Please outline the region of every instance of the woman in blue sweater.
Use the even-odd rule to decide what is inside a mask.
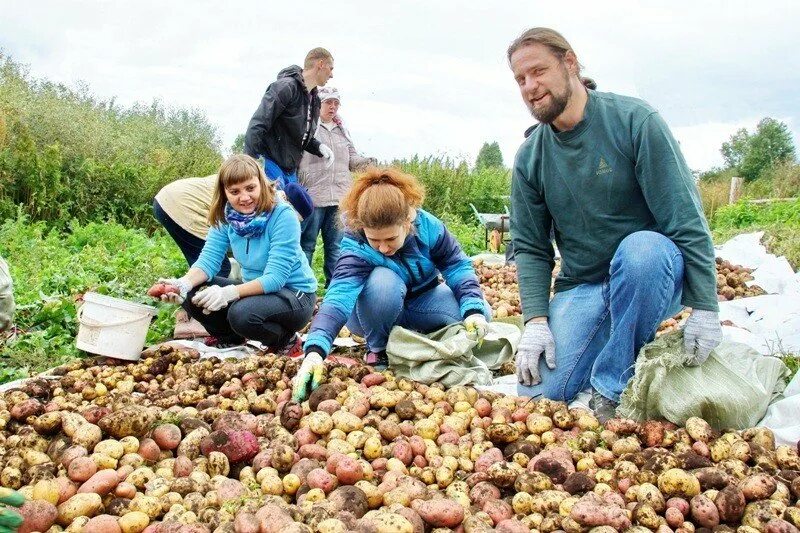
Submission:
[[[490,313],[471,262],[455,239],[440,220],[422,209],[424,189],[415,177],[393,169],[370,168],[358,177],[340,204],[346,231],[331,282],[305,342],[305,357],[295,382],[294,396],[297,401],[304,398],[315,370],[331,350],[333,341],[344,324],[353,332],[366,338],[369,351],[365,362],[383,370],[388,365],[386,347],[390,331],[396,325],[427,333],[461,321],[480,338],[485,334]],[[312,390],[319,384],[311,383]]]
[[[182,278],[158,280],[177,287],[180,294],[164,295],[164,299],[181,302],[189,315],[198,320],[221,345],[242,343],[246,339],[259,341],[275,352],[284,351],[293,356],[302,355],[298,333],[310,320],[315,306],[317,283],[314,275],[300,246],[300,225],[297,215],[289,204],[278,199],[273,185],[267,181],[263,170],[256,160],[246,155],[234,155],[225,161],[220,168],[209,215],[210,228],[206,242],[198,259]],[[243,282],[216,276],[229,249],[241,265]]]

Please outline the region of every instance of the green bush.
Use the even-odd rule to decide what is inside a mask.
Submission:
[[[712,221],[712,225],[715,229],[738,228],[746,228],[752,226],[760,226],[777,224],[796,227],[800,226],[800,199],[786,201],[775,201],[757,204],[744,200],[723,207],[717,210]]]
[[[480,212],[502,213],[509,202],[511,175],[508,169],[500,167],[489,167],[472,170],[464,162],[458,163],[448,158],[431,156],[423,157],[415,155],[412,159],[396,160],[391,165],[417,177],[424,185],[426,189],[425,209],[440,217],[447,212],[458,216],[463,221],[476,222],[475,217],[469,204],[473,203]]]
[[[157,230],[151,237],[142,229],[130,229],[115,223],[70,224],[67,230],[50,229],[42,222],[31,223],[26,214],[0,224],[0,253],[8,262],[12,276],[17,307],[15,322],[19,332],[4,343],[0,339],[0,383],[48,368],[79,356],[75,343],[78,326],[76,315],[76,301],[84,292],[92,291],[151,305],[154,301],[146,295],[146,290],[157,278],[183,274],[186,268],[185,260],[171,238]],[[148,342],[155,342],[171,335],[174,324],[173,313],[176,306],[158,303],[159,313],[148,334]]]
[[[169,108],[156,101],[149,105],[137,104],[125,110],[111,101],[97,100],[83,84],[73,88],[43,80],[33,79],[23,66],[0,54],[0,218],[14,217],[19,204],[33,220],[44,220],[63,227],[71,220],[88,221],[118,220],[155,228],[155,222],[150,214],[150,202],[161,186],[179,177],[207,175],[216,171],[221,161],[220,146],[216,131],[200,110]]]

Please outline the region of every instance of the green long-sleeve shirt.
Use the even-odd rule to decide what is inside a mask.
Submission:
[[[590,91],[584,117],[571,131],[557,132],[549,125],[540,125],[533,130],[518,151],[514,166],[511,197],[512,211],[511,222],[524,318],[548,315],[550,281],[554,260],[554,251],[550,239],[551,226],[562,258],[561,272],[555,283],[555,292],[567,290],[581,283],[598,283],[608,277],[611,259],[621,241],[631,233],[648,230],[661,233],[673,241],[682,253],[685,264],[682,303],[696,309],[718,310],[713,246],[696,185],[678,145],[661,116],[643,100],[613,94]]]

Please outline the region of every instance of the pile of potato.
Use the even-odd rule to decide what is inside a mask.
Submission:
[[[494,318],[502,318],[520,315],[522,312],[515,264],[506,265],[500,264],[487,264],[480,260],[474,260],[473,264],[486,299],[490,304]]]
[[[325,383],[302,404],[290,402],[290,380],[297,370],[297,362],[266,354],[239,360],[200,359],[195,351],[163,347],[146,353],[141,362],[125,365],[87,358],[60,368],[56,379],[34,379],[0,398],[0,483],[25,494],[23,532],[152,533],[436,532],[670,532],[731,531],[794,532],[800,525],[800,458],[795,447],[777,446],[767,429],[715,432],[703,419],[690,419],[684,429],[665,422],[612,419],[602,427],[591,413],[551,401],[503,396],[470,388],[420,384],[363,366],[328,363]]]
[[[753,280],[752,269],[746,268],[739,265],[734,265],[727,261],[716,257],[717,281],[717,289],[718,299],[722,301],[762,295],[766,292],[760,287],[756,285],[748,286],[746,282]]]

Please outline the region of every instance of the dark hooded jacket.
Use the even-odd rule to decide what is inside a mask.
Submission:
[[[251,119],[246,132],[244,152],[253,157],[265,156],[274,161],[287,173],[295,172],[301,160],[303,149],[321,158],[320,143],[314,136],[319,118],[320,104],[316,88],[309,93],[303,80],[301,67],[294,65],[281,70],[278,75],[277,80],[269,85],[258,108]],[[309,104],[311,108],[311,121],[307,121]]]

